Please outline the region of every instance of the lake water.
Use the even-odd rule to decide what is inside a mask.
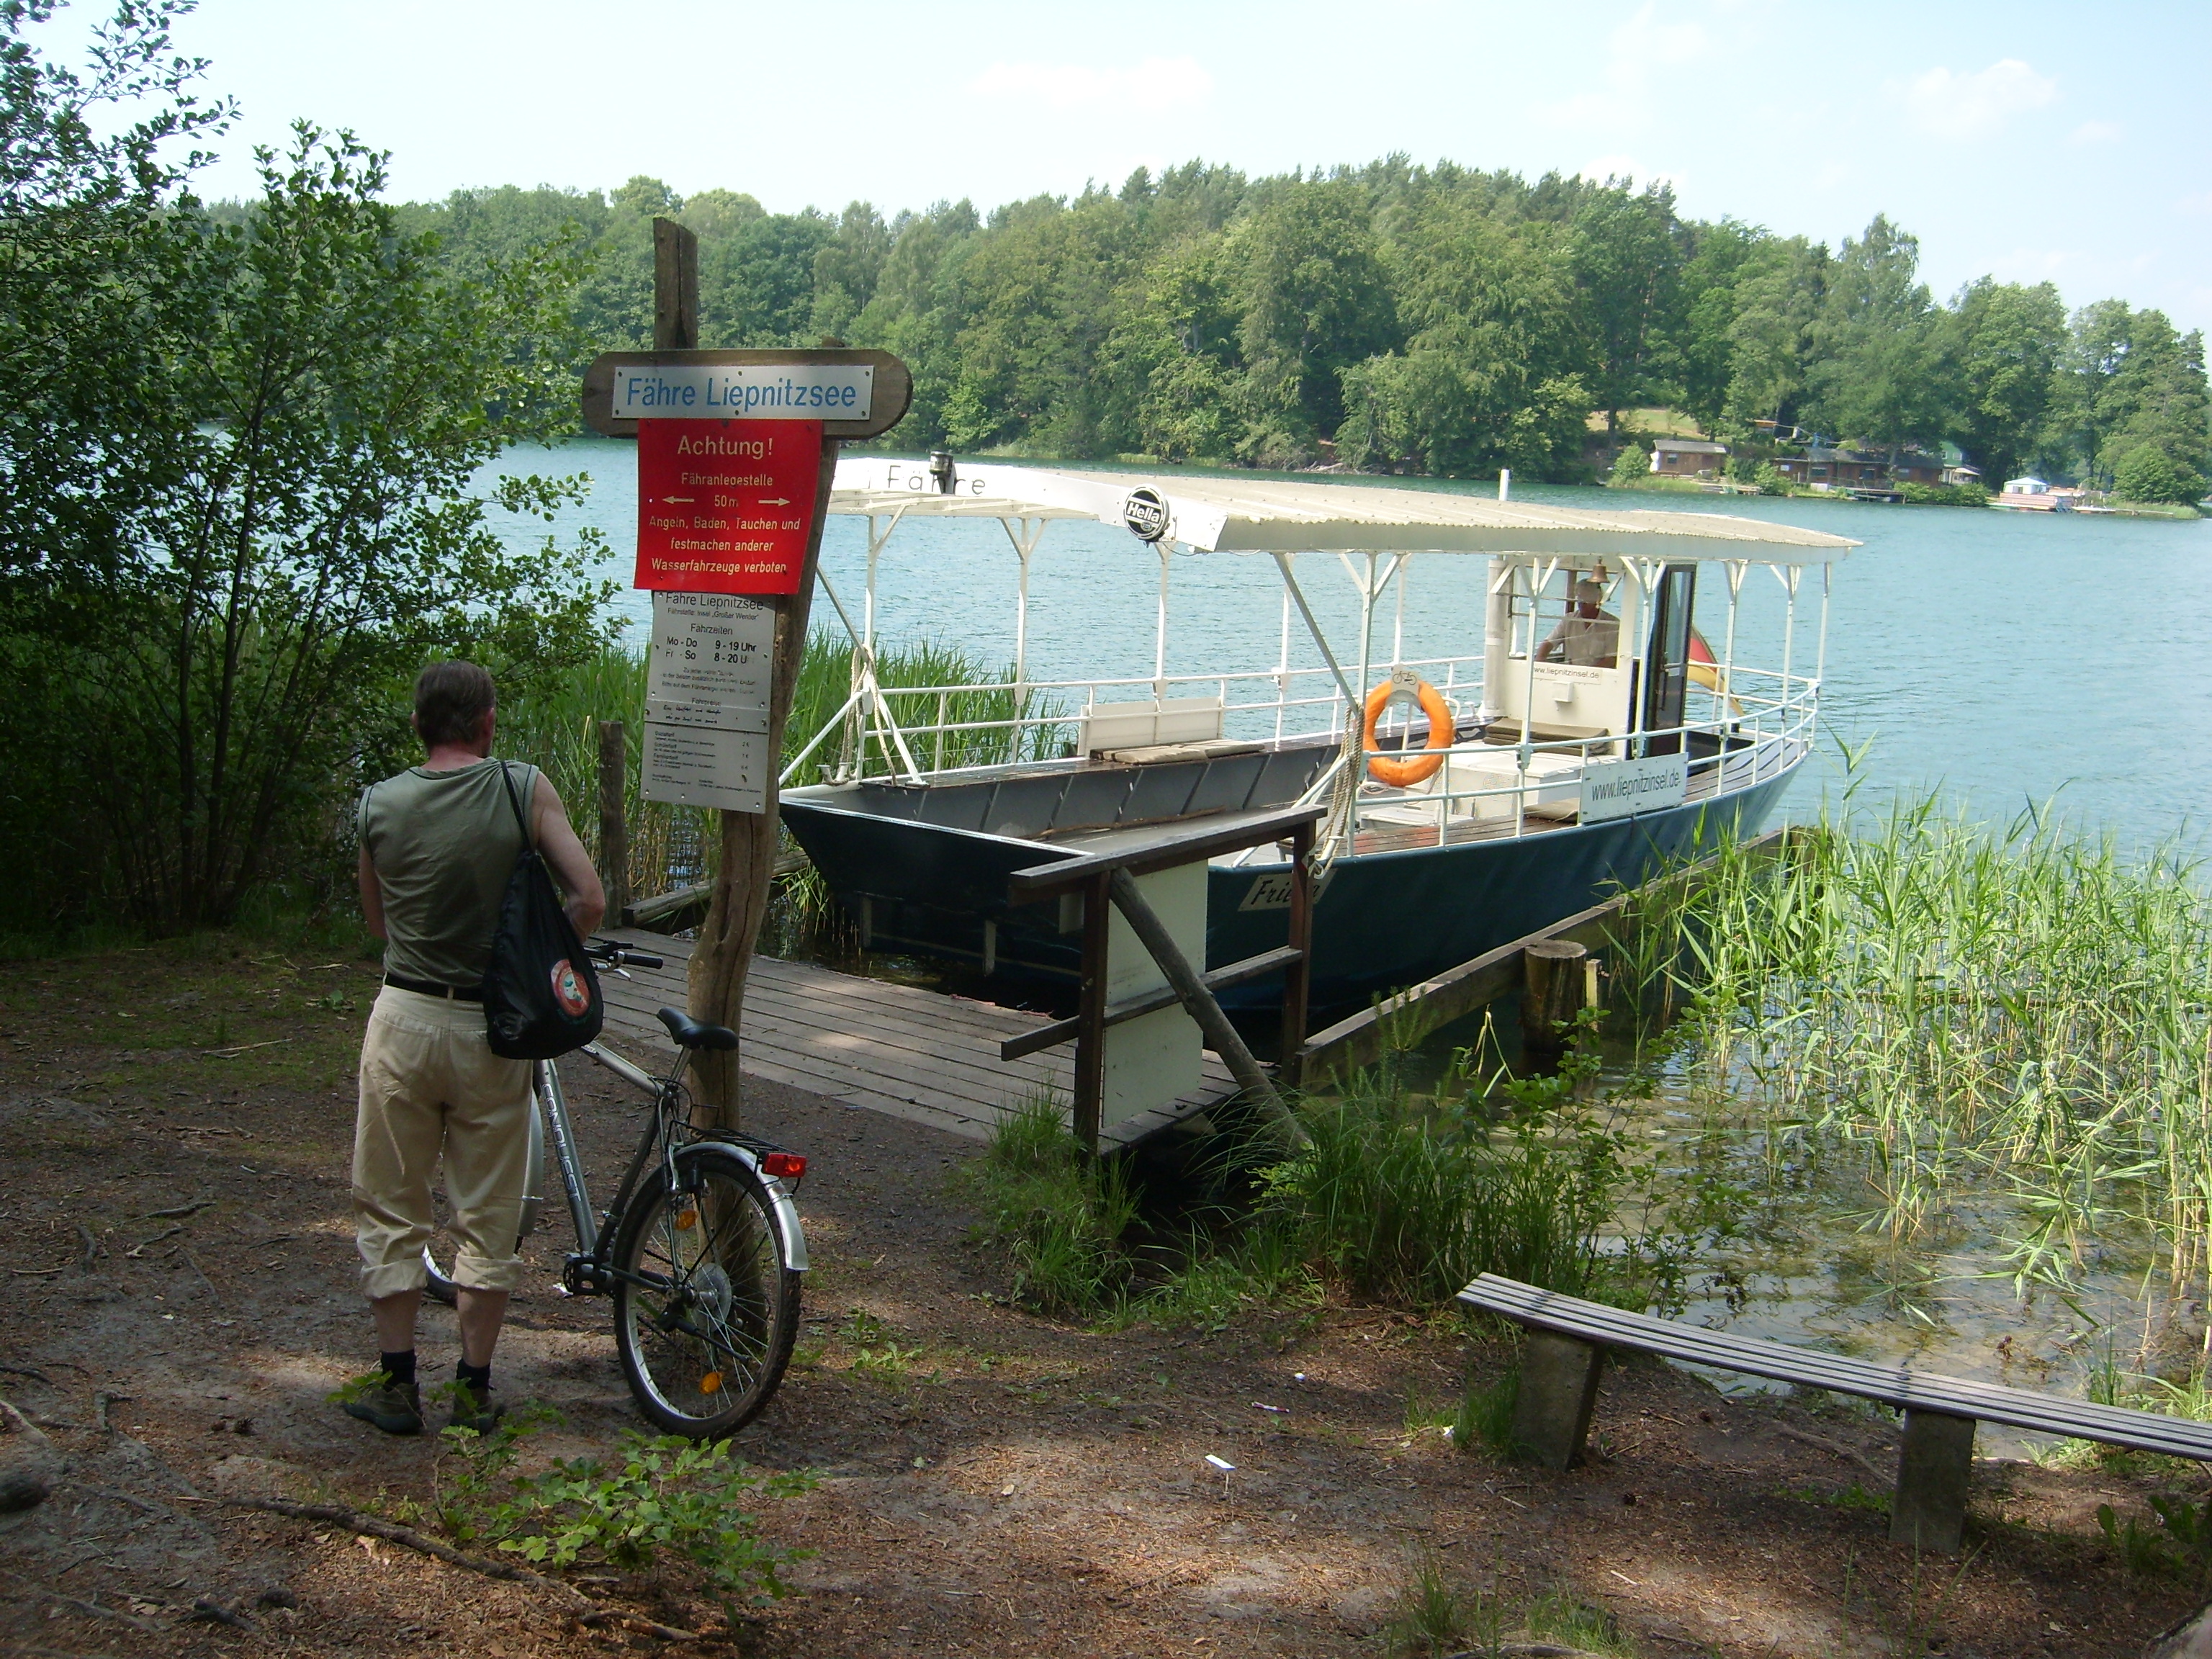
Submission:
[[[1861,799],[1942,787],[1993,821],[2055,798],[2068,819],[2138,844],[2180,836],[2196,842],[2212,817],[2212,747],[2192,737],[2212,714],[2212,523],[1739,497],[1710,497],[1516,485],[1516,498],[1585,507],[1665,507],[1763,519],[1843,534],[1864,544],[1835,570],[1822,723],[1832,738],[1868,749]],[[1037,679],[1150,674],[1158,567],[1149,552],[1118,527],[1063,521],[1047,529],[1032,566],[1030,673]],[[1013,660],[1015,556],[996,520],[936,520],[902,524],[881,556],[877,623],[888,642],[925,635],[967,646],[988,662]],[[1177,556],[1171,575],[1176,619],[1167,645],[1170,673],[1272,667],[1279,652],[1282,592],[1271,562],[1256,555]],[[518,452],[509,466],[588,477],[591,494],[553,528],[598,527],[612,550],[606,573],[627,585],[635,553],[635,446],[592,438],[552,452]],[[1482,625],[1480,560],[1418,559],[1409,573],[1403,640],[1411,655],[1479,653]],[[1356,639],[1355,591],[1329,557],[1306,555],[1298,571],[1334,642]],[[833,517],[824,536],[823,568],[857,621],[866,561],[863,521]],[[1778,661],[1779,590],[1753,570],[1738,632],[1745,662]],[[1826,743],[1786,803],[1790,817],[1810,817],[1841,786],[1838,749]],[[1725,601],[1717,580],[1699,594],[1699,623],[1717,641]],[[1387,657],[1396,618],[1395,595],[1377,618],[1376,656]],[[633,590],[620,601],[623,614],[641,625],[650,604]],[[1494,486],[1421,481],[1418,486],[1492,495]],[[817,595],[816,626],[837,626],[834,611]],[[1297,631],[1292,663],[1319,661]],[[1800,637],[1797,662],[1810,665],[1810,642]]]
[[[1858,799],[1864,804],[1941,787],[1984,820],[2004,821],[2054,798],[2070,822],[2138,846],[2179,837],[2194,844],[2212,817],[2212,749],[2191,735],[2212,720],[2212,523],[1890,507],[1838,501],[1656,495],[1527,486],[1516,497],[1589,507],[1666,507],[1766,519],[1839,533],[1863,543],[1834,573],[1822,714],[1832,736],[1868,749]],[[1697,1264],[1686,1313],[1700,1322],[1941,1370],[2071,1391],[2105,1336],[2141,1316],[2124,1270],[2095,1272],[2076,1297],[2022,1306],[1991,1270],[1995,1212],[1899,1254],[1858,1223],[1866,1198],[1847,1179],[1771,1194],[1745,1231],[1715,1242]],[[1151,674],[1158,569],[1153,556],[1118,527],[1060,522],[1047,530],[1033,565],[1030,672],[1036,678]],[[877,621],[884,638],[957,641],[992,664],[1012,661],[1014,556],[995,520],[932,520],[901,526],[882,558]],[[1250,555],[1177,556],[1172,574],[1178,619],[1167,645],[1170,673],[1271,667],[1281,637],[1280,586],[1270,561]],[[1393,603],[1378,617],[1376,657],[1387,657],[1395,628],[1412,656],[1479,653],[1482,629],[1482,562],[1440,557],[1415,562],[1402,624]],[[589,476],[592,493],[556,530],[597,526],[613,550],[607,573],[627,583],[634,555],[635,448],[617,441],[578,441],[536,466]],[[1625,1105],[1626,1127],[1683,1180],[1716,1158],[1710,1107],[1668,1076],[1655,1097]],[[1334,641],[1356,640],[1354,589],[1328,557],[1308,555],[1297,568]],[[1754,569],[1738,634],[1741,660],[1778,665],[1779,589]],[[834,518],[825,534],[823,568],[857,618],[866,555],[861,523]],[[1794,786],[1787,813],[1810,818],[1844,783],[1835,745],[1828,742]],[[1699,595],[1699,623],[1718,641],[1725,592],[1716,581]],[[1756,1186],[1757,1146],[1743,1139],[1717,1155]],[[1462,1028],[1429,1045],[1432,1065],[1473,1034]],[[649,614],[644,595],[627,594],[620,608],[635,624]],[[834,611],[817,597],[816,626],[836,626]],[[1293,664],[1319,660],[1294,632]],[[1809,670],[1814,641],[1800,637],[1796,662]],[[1493,494],[1493,485],[1419,484]],[[2020,1437],[1985,1434],[1984,1452]]]

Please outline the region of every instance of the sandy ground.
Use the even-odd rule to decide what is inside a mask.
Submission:
[[[1075,1329],[1006,1306],[1002,1263],[973,1242],[946,1179],[971,1145],[794,1091],[757,1085],[749,1124],[812,1158],[799,1198],[813,1254],[799,1364],[739,1449],[756,1465],[817,1471],[814,1491],[765,1509],[768,1535],[815,1553],[792,1571],[794,1595],[697,1646],[767,1655],[1381,1655],[1413,1562],[1428,1553],[1455,1584],[1515,1601],[1561,1589],[1609,1611],[1638,1655],[2132,1655],[2191,1604],[2191,1585],[2126,1575],[2094,1525],[2099,1503],[2146,1516],[2145,1495],[2179,1476],[2117,1462],[2076,1472],[1981,1463],[1966,1562],[1914,1562],[1852,1490],[1886,1491],[1895,1428],[1850,1412],[1722,1397],[1697,1379],[1652,1364],[1607,1375],[1589,1467],[1563,1477],[1456,1452],[1432,1419],[1505,1351],[1450,1322],[1347,1306],[1253,1313],[1215,1332]],[[13,1243],[0,1301],[0,1391],[45,1433],[64,1469],[50,1502],[0,1519],[0,1651],[29,1654],[556,1655],[667,1644],[637,1628],[586,1629],[538,1590],[489,1580],[343,1529],[225,1506],[225,1496],[278,1495],[392,1512],[429,1496],[437,1443],[391,1440],[343,1417],[325,1395],[374,1358],[346,1215],[352,1060],[374,970],[208,941],[12,969],[0,1006],[0,1218]],[[532,1443],[540,1456],[608,1449],[636,1419],[619,1375],[605,1304],[552,1295],[566,1223],[540,1233],[497,1363],[501,1389],[556,1406],[565,1422]],[[720,1625],[683,1570],[583,1575],[592,1596],[685,1631]],[[581,1064],[568,1070],[600,1183],[635,1130],[630,1100]],[[431,1312],[420,1346],[427,1374],[447,1375],[457,1352],[449,1314]],[[854,1366],[890,1342],[903,1369]]]

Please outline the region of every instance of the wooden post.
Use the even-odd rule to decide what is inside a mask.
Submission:
[[[1081,1023],[1076,1043],[1070,1130],[1086,1153],[1096,1156],[1102,1126],[1106,1011],[1108,1005],[1109,947],[1110,908],[1109,873],[1101,873],[1082,887],[1083,927],[1079,1017]]]
[[[606,896],[606,914],[617,925],[629,925],[629,848],[626,812],[627,777],[626,730],[623,721],[599,721],[599,872]]]
[[[617,411],[616,380],[623,367],[678,362],[698,368],[826,364],[863,365],[872,377],[869,404],[850,419],[824,419],[810,526],[794,592],[759,599],[775,616],[764,745],[769,765],[762,812],[721,811],[716,868],[706,918],[690,961],[687,1010],[695,1018],[741,1030],[743,988],[771,888],[780,834],[775,771],[805,641],[841,439],[878,436],[900,422],[910,405],[913,380],[905,364],[890,353],[872,349],[699,349],[697,242],[691,232],[669,220],[655,220],[654,350],[651,353],[605,352],[595,358],[582,378],[580,411],[586,426],[611,438],[637,435],[640,417]],[[738,1053],[703,1051],[691,1069],[695,1127],[711,1131],[738,1127]]]
[[[1313,825],[1305,823],[1294,831],[1291,842],[1291,878],[1287,945],[1300,953],[1297,960],[1285,968],[1277,1075],[1286,1087],[1300,1086],[1310,988],[1313,896],[1310,858],[1314,838]]]
[[[662,216],[653,220],[655,271],[654,349],[659,350],[694,349],[698,345],[698,246],[696,234],[678,222]]]
[[[1532,1060],[1547,1063],[1557,1060],[1564,1051],[1577,1013],[1584,1004],[1587,980],[1583,964],[1589,954],[1586,945],[1569,940],[1548,939],[1528,945],[1524,954],[1525,978],[1521,1017],[1524,1053]]]

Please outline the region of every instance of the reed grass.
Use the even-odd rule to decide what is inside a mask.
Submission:
[[[1613,952],[1617,983],[1634,994],[1647,1037],[1674,1006],[1676,1060],[1710,1100],[1725,1102],[1780,1164],[1839,1154],[1864,1185],[1864,1222],[1904,1245],[1953,1225],[1984,1229],[1998,1195],[1991,1274],[2066,1289],[2089,1264],[2152,1256],[2172,1298],[2202,1302],[2212,1292],[2206,1234],[2212,1223],[2212,919],[2195,863],[2169,847],[2125,858],[2112,839],[2072,835],[2049,813],[2028,812],[1999,830],[1976,824],[1931,797],[1845,829],[1832,822],[1796,834],[1778,859],[1721,846],[1710,879],[1632,908]]]
[[[629,838],[629,890],[643,897],[711,878],[719,848],[708,811],[644,799],[641,773],[646,694],[646,661],[641,651],[611,643],[549,688],[518,694],[501,705],[499,745],[502,754],[538,765],[551,779],[595,864],[600,860],[599,816],[599,723],[621,720],[629,730],[625,811]],[[1002,684],[1012,678],[958,647],[924,639],[878,647],[877,672],[901,726],[956,726],[1050,716],[1054,708],[1038,694]],[[787,762],[836,714],[853,688],[853,651],[842,634],[818,629],[810,635],[796,679],[782,746]],[[920,732],[908,741],[917,763],[926,768],[1004,763],[1057,753],[1064,739],[1056,723],[1038,726]],[[847,775],[884,775],[900,768],[896,757],[859,724],[849,724],[842,743],[835,736],[810,757],[816,778],[843,764]]]

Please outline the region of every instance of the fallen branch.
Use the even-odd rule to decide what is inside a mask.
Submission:
[[[162,1232],[146,1239],[125,1253],[128,1258],[137,1258],[150,1245],[174,1236],[185,1231],[180,1224],[173,1224]]]
[[[218,1500],[226,1505],[255,1510],[341,1527],[361,1535],[378,1538],[411,1548],[447,1564],[499,1580],[524,1584],[554,1595],[575,1609],[604,1613],[600,1606],[572,1586],[514,1564],[467,1554],[416,1530],[337,1505],[304,1504],[283,1499],[238,1498]]]
[[[144,1218],[168,1218],[190,1216],[200,1210],[211,1206],[216,1200],[210,1199],[188,1203],[146,1213]]]
[[[223,1306],[223,1297],[188,1249],[182,1251],[185,1260],[219,1307]]]
[[[82,1222],[77,1222],[76,1230],[83,1243],[83,1251],[80,1265],[86,1271],[90,1271],[95,1263],[102,1248],[88,1227]]]
[[[1787,1424],[1775,1424],[1775,1431],[1779,1436],[1826,1452],[1858,1466],[1877,1482],[1887,1482],[1891,1477],[1863,1454],[1843,1443]]]
[[[222,1504],[337,1526],[362,1535],[378,1538],[420,1552],[446,1564],[494,1578],[544,1590],[561,1600],[583,1626],[594,1628],[619,1624],[672,1641],[699,1641],[706,1634],[664,1625],[624,1609],[606,1607],[569,1584],[514,1564],[465,1553],[410,1528],[336,1505],[313,1504],[272,1498],[224,1498]]]

